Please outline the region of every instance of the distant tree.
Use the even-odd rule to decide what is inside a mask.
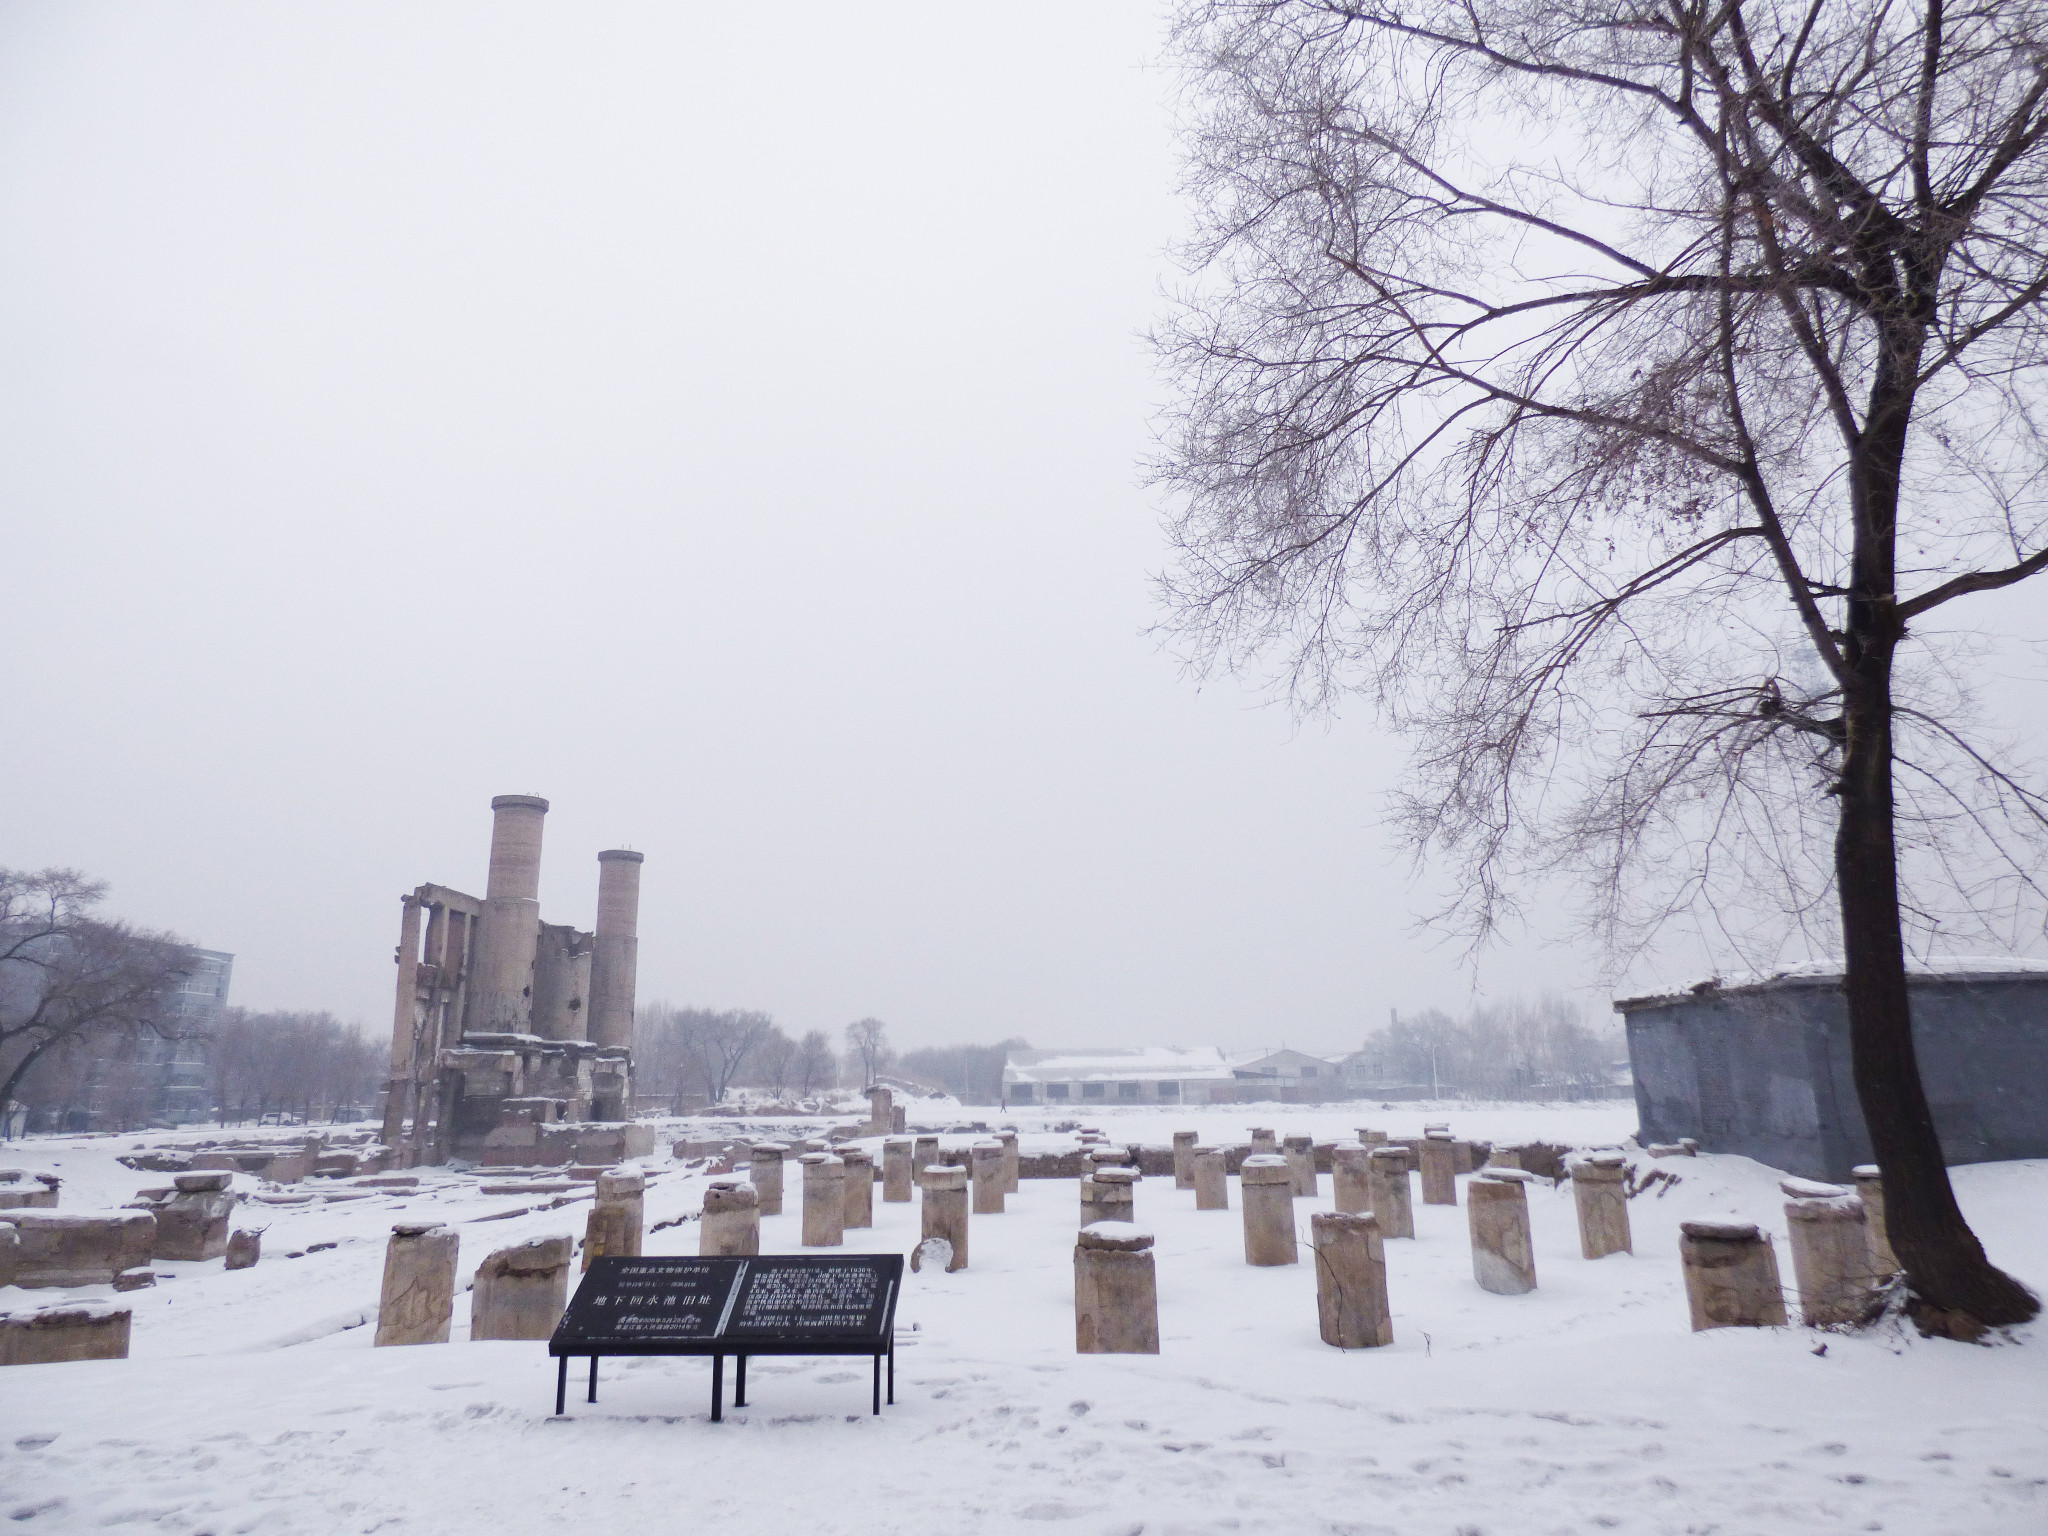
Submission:
[[[877,1075],[894,1056],[888,1044],[886,1027],[880,1019],[866,1017],[846,1026],[845,1035],[850,1054],[859,1060],[863,1076],[862,1086],[873,1084]]]
[[[194,968],[191,949],[171,935],[148,932],[93,914],[106,895],[106,885],[67,868],[28,872],[0,869],[0,1105],[15,1097],[32,1072],[51,1056],[116,1057],[144,1037],[185,1038],[168,1007],[170,995]]]
[[[785,1094],[796,1059],[797,1046],[780,1027],[772,1025],[754,1050],[749,1070],[749,1080],[778,1098]]]
[[[776,1028],[768,1013],[748,1010],[673,1009],[664,1004],[644,1009],[635,1031],[645,1030],[647,1053],[645,1067],[667,1077],[678,1103],[687,1083],[695,1083],[712,1104],[722,1102],[749,1064],[755,1052]]]
[[[223,1124],[255,1118],[274,1111],[294,1113],[309,1122],[373,1103],[387,1063],[388,1043],[368,1038],[360,1025],[344,1023],[328,1012],[263,1011],[229,1008],[208,1046],[208,1072],[218,1119]]]
[[[895,1066],[906,1075],[941,1086],[964,1104],[995,1105],[1002,1101],[1002,1074],[1010,1051],[1028,1049],[1028,1041],[1013,1037],[991,1045],[961,1045],[918,1048],[901,1054]]]
[[[831,1046],[829,1036],[822,1029],[812,1029],[803,1035],[797,1045],[792,1073],[797,1083],[797,1093],[800,1098],[807,1098],[835,1085],[839,1075],[839,1061]]]

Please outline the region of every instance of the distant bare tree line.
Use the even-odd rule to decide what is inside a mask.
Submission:
[[[1435,1084],[1443,1094],[1488,1099],[1520,1097],[1544,1089],[1557,1089],[1562,1097],[1597,1087],[1609,1081],[1613,1063],[1626,1053],[1625,1041],[1612,1029],[1600,1031],[1586,1025],[1581,1010],[1567,999],[1548,995],[1533,1002],[1520,999],[1474,1007],[1458,1019],[1437,1008],[1398,1018],[1363,1041],[1368,1077],[1381,1083]]]
[[[636,1018],[634,1050],[635,1073],[640,1093],[668,1097],[672,1113],[681,1113],[688,1098],[700,1095],[711,1104],[722,1102],[734,1087],[759,1088],[775,1098],[809,1099],[839,1086],[842,1065],[825,1030],[813,1029],[793,1039],[765,1011],[682,1007],[659,1001],[640,1007]]]
[[[214,1112],[221,1125],[259,1118],[273,1112],[294,1114],[309,1122],[334,1119],[373,1108],[388,1070],[389,1043],[368,1038],[357,1025],[343,1023],[328,1012],[254,1011],[231,1007],[208,1045],[208,1080]]]

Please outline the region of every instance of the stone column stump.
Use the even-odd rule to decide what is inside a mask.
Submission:
[[[1198,1146],[1191,1149],[1191,1176],[1196,1197],[1197,1211],[1229,1209],[1227,1166],[1226,1157],[1221,1148]]]
[[[780,1143],[762,1143],[751,1147],[750,1180],[756,1189],[759,1215],[780,1215],[783,1209],[784,1181],[784,1164],[788,1146]]]
[[[1249,1130],[1249,1139],[1254,1155],[1277,1154],[1280,1149],[1276,1134],[1272,1129],[1255,1127]]]
[[[1018,1132],[1007,1129],[996,1133],[996,1138],[1003,1150],[1004,1189],[1006,1193],[1018,1193],[1020,1186],[1020,1161]]]
[[[1582,1256],[1590,1261],[1615,1253],[1632,1253],[1632,1237],[1625,1185],[1626,1158],[1620,1153],[1596,1153],[1570,1163]]]
[[[1876,1164],[1856,1166],[1852,1171],[1857,1194],[1864,1204],[1866,1219],[1866,1229],[1874,1272],[1879,1279],[1886,1279],[1903,1269],[1890,1245],[1886,1226],[1884,1196],[1880,1169]]]
[[[1295,1196],[1313,1199],[1319,1192],[1313,1138],[1309,1136],[1287,1136],[1283,1142],[1283,1153],[1289,1166]]]
[[[1784,1205],[1803,1324],[1810,1327],[1859,1322],[1871,1305],[1875,1281],[1865,1210],[1859,1197],[1845,1194],[1837,1197],[1792,1199]]]
[[[700,1219],[699,1256],[754,1256],[759,1254],[759,1198],[757,1189],[749,1182],[734,1180],[715,1180],[707,1187]]]
[[[914,1139],[913,1166],[915,1180],[921,1185],[926,1169],[940,1164],[939,1145],[937,1136],[919,1136]]]
[[[396,1223],[387,1245],[375,1347],[443,1343],[449,1340],[459,1243],[458,1233],[440,1223]]]
[[[1285,1265],[1299,1262],[1293,1218],[1293,1176],[1285,1158],[1274,1154],[1256,1154],[1246,1157],[1241,1165],[1240,1188],[1243,1210],[1246,1263],[1255,1266]]]
[[[1002,1145],[994,1139],[974,1142],[969,1149],[972,1189],[972,1208],[974,1214],[1002,1214],[1005,1209],[1005,1186]]]
[[[1129,1223],[1104,1221],[1081,1228],[1074,1253],[1076,1335],[1078,1353],[1159,1354],[1158,1312],[1152,1234]]]
[[[1414,1230],[1408,1154],[1406,1148],[1390,1145],[1369,1148],[1367,1156],[1369,1206],[1376,1215],[1382,1238],[1414,1238]]]
[[[937,1238],[947,1247],[946,1272],[951,1273],[968,1268],[969,1209],[968,1174],[967,1169],[946,1165],[933,1165],[922,1170],[921,1244],[913,1259],[913,1268],[920,1268],[927,1250],[925,1244]]]
[[[844,1200],[843,1228],[848,1229],[873,1228],[874,1161],[870,1153],[860,1149],[847,1147],[838,1154],[844,1166],[843,1196]]]
[[[1172,1134],[1173,1164],[1176,1189],[1189,1190],[1195,1188],[1193,1157],[1199,1137],[1197,1131],[1177,1131]]]
[[[1366,1146],[1354,1141],[1339,1141],[1332,1150],[1333,1198],[1335,1210],[1340,1214],[1355,1215],[1373,1210],[1369,1172],[1369,1154]]]
[[[1345,1349],[1387,1346],[1394,1342],[1387,1292],[1386,1267],[1382,1240],[1373,1213],[1317,1213],[1311,1217],[1311,1244],[1316,1263],[1318,1313],[1321,1337],[1325,1343]]]
[[[1473,1178],[1466,1188],[1474,1274],[1481,1287],[1495,1294],[1514,1295],[1533,1291],[1537,1284],[1526,1189],[1530,1176],[1515,1169],[1484,1172]]]
[[[174,1177],[175,1194],[154,1208],[157,1224],[154,1258],[205,1262],[223,1256],[227,1247],[230,1220],[236,1201],[229,1189],[231,1175],[223,1171],[178,1174]]]
[[[1388,1141],[1387,1132],[1365,1128],[1359,1128],[1356,1133],[1358,1141],[1369,1149],[1374,1147],[1386,1145]]]
[[[1118,1166],[1102,1166],[1080,1182],[1080,1223],[1083,1227],[1102,1221],[1135,1222],[1134,1188],[1138,1177],[1136,1170]]]
[[[799,1159],[803,1170],[802,1247],[842,1246],[844,1237],[845,1194],[844,1189],[845,1165],[839,1157],[826,1152],[810,1152]]]
[[[890,1128],[893,1134],[902,1135],[907,1131],[907,1111],[906,1106],[896,1105],[892,1107]]]
[[[909,1203],[913,1197],[913,1142],[910,1138],[896,1137],[885,1141],[883,1149],[883,1199],[885,1203]]]
[[[1784,1326],[1787,1321],[1780,1276],[1770,1241],[1754,1224],[1686,1221],[1681,1223],[1680,1255],[1693,1331],[1739,1326]]]
[[[1423,1204],[1455,1206],[1457,1202],[1455,1178],[1455,1147],[1447,1133],[1430,1132],[1426,1135],[1418,1148]]]
[[[493,1252],[476,1271],[471,1294],[471,1340],[548,1340],[566,1308],[568,1281],[574,1245],[572,1237],[564,1234],[535,1239]]]

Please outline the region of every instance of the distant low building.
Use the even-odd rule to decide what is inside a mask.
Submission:
[[[1335,1063],[1302,1052],[1284,1048],[1232,1056],[1233,1075],[1240,1086],[1240,1098],[1288,1100],[1304,1094],[1310,1098],[1341,1097],[1341,1075]]]
[[[1086,1108],[1144,1104],[1205,1104],[1234,1102],[1238,1086],[1230,1063],[1217,1047],[1149,1047],[1010,1051],[1002,1075],[1003,1105]]]

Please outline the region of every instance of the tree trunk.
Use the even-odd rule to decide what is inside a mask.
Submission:
[[[1894,640],[1883,633],[1866,633],[1853,651],[1857,680],[1845,695],[1846,738],[1835,861],[1845,948],[1845,986],[1855,1084],[1883,1184],[1887,1233],[1907,1276],[1915,1318],[1926,1331],[1973,1339],[1986,1328],[2025,1322],[2039,1310],[2030,1291],[1991,1264],[1957,1205],[1919,1071],[1912,1032],[1900,913],[1893,807],[1891,669]]]

